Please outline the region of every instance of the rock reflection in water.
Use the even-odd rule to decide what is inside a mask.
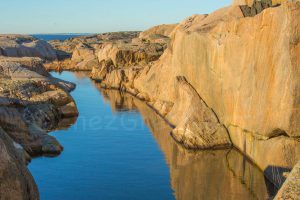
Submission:
[[[127,94],[121,93],[115,90],[105,90],[96,85],[99,89],[106,100],[109,101],[111,106],[114,111],[121,111],[136,110],[140,112],[164,154],[167,163],[170,169],[171,185],[173,189],[176,199],[181,200],[210,199],[220,199],[224,200],[228,199],[266,199],[270,198],[274,195],[270,189],[270,185],[264,177],[262,172],[235,149],[212,151],[191,151],[183,148],[173,140],[170,135],[171,127],[150,108],[143,102]]]

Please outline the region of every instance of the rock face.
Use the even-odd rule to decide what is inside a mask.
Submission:
[[[38,40],[30,36],[16,35],[0,35],[0,55],[12,57],[39,57],[43,59],[52,60],[58,59],[57,58],[56,53],[53,49],[51,45],[46,42],[42,40]]]
[[[172,136],[179,142],[184,144],[188,148],[211,149],[225,148],[231,146],[231,142],[229,136],[225,127],[221,124],[212,109],[208,108],[204,101],[200,98],[194,88],[188,83],[184,77],[177,77],[175,85],[177,94],[176,99],[177,103],[175,103],[171,111],[167,115],[167,117],[172,123],[177,125],[175,129],[172,132]],[[178,113],[183,113],[179,116]]]
[[[163,54],[157,61],[142,65],[129,59],[124,62],[116,62],[112,45],[99,51],[98,56],[101,66],[93,69],[92,78],[99,80],[102,86],[108,88],[117,88],[130,93],[145,101],[161,115],[165,117],[176,128],[172,131],[175,139],[188,147],[197,148],[220,146],[225,147],[232,143],[257,164],[279,188],[284,180],[279,181],[272,178],[269,172],[275,169],[291,169],[300,158],[299,147],[300,120],[299,113],[299,78],[300,54],[299,37],[300,7],[298,3],[279,1],[282,5],[262,10],[251,17],[246,17],[241,6],[232,6],[221,9],[209,15],[195,15],[181,22],[170,34],[171,41]],[[278,170],[278,176],[282,176],[282,171]],[[185,84],[179,87],[177,82]]]
[[[12,139],[0,128],[0,159],[1,157],[0,168],[1,179],[0,186],[0,195],[1,193],[0,199],[25,200],[39,200],[39,195],[37,187],[31,175],[27,169],[25,164],[22,158],[17,151]]]

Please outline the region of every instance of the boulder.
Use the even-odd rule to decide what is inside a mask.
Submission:
[[[178,142],[183,144],[186,148],[201,149],[214,149],[227,148],[231,146],[231,141],[228,133],[224,126],[220,123],[217,117],[211,108],[207,107],[205,103],[200,97],[195,90],[187,81],[184,77],[177,77],[175,85],[177,94],[176,95],[176,101],[174,105],[166,117],[171,123],[176,124],[176,128],[172,131],[172,135]]]

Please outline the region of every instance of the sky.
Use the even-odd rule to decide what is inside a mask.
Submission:
[[[118,31],[125,31],[144,30],[155,25],[164,24],[176,23],[194,14],[207,14],[219,8],[229,5],[232,0],[142,0],[0,0],[0,33],[38,34],[45,33],[98,33]]]

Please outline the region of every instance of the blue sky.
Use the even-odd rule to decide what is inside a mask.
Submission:
[[[176,23],[193,14],[209,13],[219,8],[230,4],[231,0],[140,0],[1,0],[0,4],[1,8],[0,15],[0,33],[91,33],[98,33],[112,31],[137,30],[144,30],[154,25],[172,23]]]

